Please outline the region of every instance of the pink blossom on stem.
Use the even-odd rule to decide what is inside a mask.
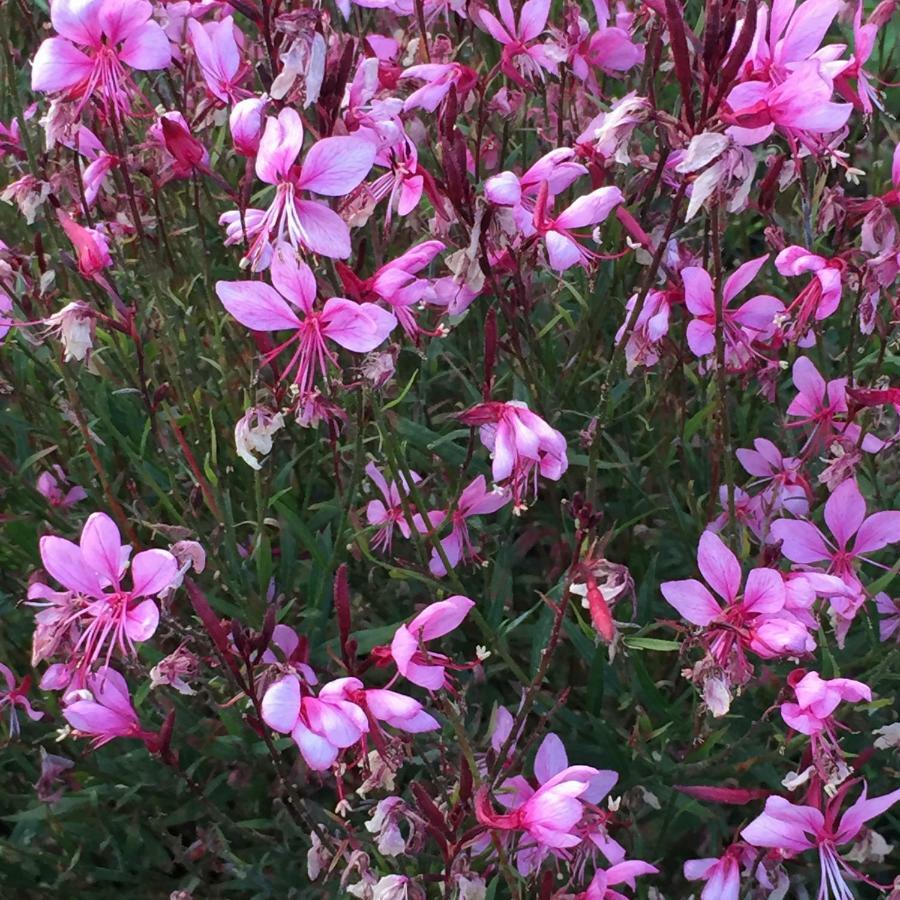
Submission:
[[[78,224],[66,213],[60,209],[57,213],[57,217],[67,236],[72,243],[76,253],[79,272],[85,277],[95,280],[102,284],[106,283],[100,273],[106,268],[112,265],[113,261],[110,255],[108,242],[105,236],[95,228],[87,228]]]
[[[768,254],[746,262],[726,279],[722,290],[723,322],[723,335],[729,349],[748,348],[754,340],[768,338],[774,330],[774,317],[784,309],[781,301],[771,295],[756,295],[734,310],[728,307],[736,295],[751,283],[767,260]],[[681,270],[684,287],[685,303],[694,318],[688,323],[686,335],[691,350],[698,358],[715,352],[716,317],[715,300],[712,280],[704,268],[690,266]]]
[[[454,62],[445,64],[431,63],[416,65],[406,68],[399,76],[400,80],[411,79],[425,81],[424,85],[411,93],[403,105],[403,111],[407,112],[419,108],[429,112],[434,112],[454,86],[461,101],[478,81],[478,76],[474,71],[466,66]]]
[[[40,541],[40,553],[45,570],[72,593],[68,612],[62,626],[81,630],[71,653],[83,669],[89,669],[106,648],[104,664],[107,664],[116,647],[124,654],[135,652],[134,644],[148,640],[155,633],[159,620],[159,610],[152,598],[169,588],[178,575],[177,559],[166,550],[154,549],[139,552],[130,563],[132,585],[128,589],[123,583],[132,547],[122,544],[117,526],[105,513],[93,513],[84,525],[79,545],[55,536],[43,536]]]
[[[153,736],[143,730],[137,714],[132,704],[127,684],[120,673],[105,666],[88,676],[85,688],[71,692],[64,698],[63,717],[76,732],[93,738],[92,743],[96,749],[116,738],[138,738],[143,740]]]
[[[822,900],[853,900],[853,894],[847,884],[843,873],[873,884],[864,874],[852,868],[840,854],[838,848],[850,842],[859,834],[865,823],[884,812],[900,799],[900,788],[884,796],[868,798],[865,785],[860,796],[838,819],[839,809],[848,790],[843,789],[821,809],[813,806],[794,804],[781,797],[771,797],[766,801],[765,810],[741,831],[741,837],[755,847],[778,849],[789,857],[811,850],[817,850],[821,869],[821,879],[818,897]]]
[[[516,510],[524,508],[524,500],[529,493],[536,494],[538,474],[555,481],[562,477],[568,466],[566,443],[563,434],[552,428],[520,401],[488,401],[471,408],[459,417],[466,425],[479,425],[481,441],[491,453],[493,479],[496,485],[509,485]]]
[[[301,198],[302,191],[333,197],[346,195],[362,182],[372,167],[376,149],[368,141],[352,136],[340,136],[321,139],[310,148],[299,166],[296,162],[303,146],[304,130],[298,113],[290,107],[281,110],[277,118],[268,117],[255,162],[256,174],[262,181],[275,187],[275,197],[267,210],[248,208],[242,217],[239,210],[225,212],[219,222],[226,226],[226,244],[230,245],[243,241],[245,232],[248,242],[247,257],[255,272],[267,268],[271,262],[274,245],[285,239],[293,247],[333,258],[346,259],[351,253],[349,229],[339,215],[323,203]]]
[[[387,656],[393,660],[400,674],[415,684],[433,691],[439,690],[446,685],[446,667],[451,664],[449,658],[426,648],[425,644],[454,630],[461,624],[475,603],[463,595],[454,595],[444,600],[430,604],[408,623],[400,626],[394,634]]]
[[[302,398],[309,394],[317,374],[326,378],[329,364],[338,366],[337,357],[326,342],[331,341],[354,353],[368,353],[382,343],[398,323],[393,314],[371,303],[357,303],[344,298],[329,298],[319,310],[314,309],[317,289],[314,275],[306,264],[298,260],[289,246],[282,244],[277,249],[271,269],[272,287],[260,281],[216,282],[216,293],[226,309],[238,322],[255,331],[293,331],[292,336],[263,356],[268,364],[287,348],[292,347],[292,356],[282,372],[281,378],[292,376]]]
[[[397,527],[404,538],[409,539],[411,531],[403,509],[402,498],[408,495],[410,489],[402,475],[400,486],[395,482],[388,483],[374,463],[370,462],[365,469],[367,475],[378,491],[382,499],[373,499],[367,504],[366,517],[369,525],[379,527],[372,541],[372,548],[390,555],[394,528]],[[413,482],[417,484],[423,479],[416,473],[411,471]]]
[[[4,664],[0,662],[0,676],[6,684],[5,691],[0,686],[0,711],[7,706],[9,713],[9,733],[11,737],[15,737],[21,732],[16,708],[20,707],[33,722],[44,718],[44,713],[36,710],[32,707],[27,695],[31,685],[31,677],[27,676],[18,682],[12,670]]]
[[[32,63],[32,90],[64,94],[65,99],[77,100],[79,111],[96,92],[106,106],[120,115],[130,112],[129,95],[133,88],[127,66],[140,70],[165,69],[171,61],[171,48],[163,29],[152,19],[153,7],[147,0],[53,0],[50,10],[51,23],[58,34],[43,41]]]
[[[233,18],[229,15],[219,20],[202,24],[195,19],[188,21],[188,33],[202,74],[209,90],[213,95],[224,103],[229,103],[237,99],[241,93],[238,85],[246,69],[241,64],[241,55],[237,40]]]
[[[793,319],[791,334],[800,338],[806,331],[811,320],[821,321],[832,315],[840,304],[845,263],[839,258],[827,259],[796,245],[787,247],[778,254],[775,260],[776,269],[784,276],[798,276],[808,272],[814,273],[814,277],[789,305],[785,313]]]
[[[61,466],[54,465],[51,471],[42,472],[36,481],[36,489],[49,503],[54,508],[66,509],[87,498],[87,494],[81,486],[73,485],[67,489],[68,478]]]

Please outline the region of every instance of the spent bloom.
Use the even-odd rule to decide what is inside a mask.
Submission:
[[[273,435],[285,425],[282,412],[274,412],[264,407],[250,407],[235,425],[234,434],[237,453],[246,464],[256,470],[261,469],[260,457],[264,457],[271,451],[273,444]]]

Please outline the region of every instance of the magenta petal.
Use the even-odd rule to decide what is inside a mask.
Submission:
[[[297,259],[296,251],[289,244],[281,243],[276,247],[273,255],[270,273],[273,285],[284,298],[297,306],[307,314],[311,312],[317,293],[316,279],[309,266]]]
[[[474,605],[474,601],[462,595],[453,595],[445,600],[436,602],[428,606],[411,621],[407,627],[413,636],[417,636],[426,641],[443,636],[454,630],[460,625]]]
[[[785,557],[795,563],[808,564],[823,561],[829,559],[831,555],[829,550],[820,531],[811,523],[800,520],[779,519],[772,524],[771,533],[774,540],[782,542],[782,552]]]
[[[292,736],[308,766],[315,771],[326,771],[333,765],[338,755],[338,748],[333,745],[326,739],[314,733],[304,726],[299,720],[291,731]]]
[[[721,614],[721,610],[715,599],[706,587],[700,582],[694,579],[677,581],[669,581],[662,584],[660,589],[667,602],[675,608],[685,619],[693,624],[704,627],[712,622]]]
[[[259,147],[255,166],[257,175],[261,180],[275,185],[287,175],[300,153],[303,141],[303,127],[298,113],[289,107],[282,110],[277,117],[267,117],[265,129]]]
[[[331,298],[326,302],[322,313],[323,333],[346,349],[361,353],[369,352],[381,344],[396,326],[397,322],[396,317],[391,313],[374,304],[368,303],[361,304],[342,298]]]
[[[826,391],[826,383],[812,362],[805,356],[801,356],[795,361],[792,371],[792,379],[795,386],[804,397],[817,400],[824,398]]]
[[[78,731],[86,734],[114,736],[125,729],[131,723],[116,712],[92,701],[84,700],[68,704],[63,710],[63,716],[71,727]]]
[[[67,40],[57,37],[51,37],[42,42],[34,58],[32,65],[31,86],[33,91],[54,92],[68,90],[88,78],[93,70],[93,61]]]
[[[341,217],[326,205],[314,201],[296,200],[295,207],[299,237],[304,246],[313,252],[330,258],[345,259],[351,255],[350,233],[347,225]]]
[[[216,293],[225,308],[238,322],[255,331],[270,331],[298,329],[302,323],[285,300],[270,286],[261,282],[237,281],[233,282],[219,281],[216,285]]]
[[[831,495],[825,505],[824,518],[839,547],[845,548],[852,537],[859,529],[865,519],[866,505],[854,478],[849,478],[840,484]]]
[[[568,766],[568,758],[563,743],[557,735],[551,732],[545,736],[535,756],[534,763],[534,774],[540,784],[544,784]]]
[[[102,11],[107,0],[54,0],[49,4],[51,22],[56,32],[73,42],[89,46],[97,46],[101,41],[103,30],[101,20]]]
[[[150,639],[157,629],[159,621],[159,609],[153,600],[147,599],[128,611],[125,624],[125,632],[132,641],[142,642]]]
[[[882,796],[867,798],[867,787],[865,784],[863,790],[857,801],[845,812],[840,821],[835,841],[840,845],[853,839],[865,823],[886,811],[900,800],[900,788]]]
[[[134,558],[131,569],[132,583],[132,595],[137,596],[154,596],[170,587],[178,574],[178,563],[176,559],[170,552],[160,549],[151,549],[137,554]]]
[[[723,298],[726,305],[755,279],[761,269],[768,259],[769,254],[765,254],[743,264],[726,280],[723,291]]]
[[[624,198],[620,190],[616,187],[602,187],[584,196],[578,198],[556,218],[556,225],[562,229],[568,229],[584,227],[604,221],[616,205],[624,202]]]
[[[375,159],[376,150],[372,143],[356,137],[340,136],[320,140],[310,148],[303,162],[298,188],[326,196],[342,196],[357,187],[370,171]]]
[[[755,614],[770,614],[780,611],[784,606],[786,597],[784,583],[780,573],[774,569],[766,568],[755,568],[748,573],[742,605],[747,612]]]
[[[48,574],[65,587],[70,590],[97,598],[101,597],[101,589],[94,571],[85,564],[80,548],[70,541],[54,536],[45,536],[40,539],[40,552],[43,565]]]
[[[875,513],[864,521],[858,530],[854,544],[853,553],[857,556],[862,554],[876,551],[892,543],[900,542],[900,511],[884,511]]]
[[[125,40],[141,28],[151,17],[154,7],[146,0],[103,0],[98,17],[100,25],[110,44],[117,44]]]
[[[681,273],[684,289],[685,304],[690,312],[696,316],[715,315],[714,299],[712,281],[706,270],[700,267],[691,266],[683,269]]]
[[[91,515],[85,524],[80,539],[80,546],[84,562],[109,584],[116,584],[123,573],[123,552],[120,534],[117,526],[107,514],[98,512]]]
[[[526,0],[521,9],[518,28],[520,40],[524,43],[531,41],[538,37],[545,28],[550,8],[550,0]]]
[[[297,724],[301,706],[301,694],[300,683],[295,675],[286,675],[268,687],[262,699],[261,710],[262,719],[270,728],[281,733],[291,733]]]
[[[129,36],[123,45],[119,54],[120,60],[141,71],[149,71],[167,68],[171,62],[171,49],[167,36],[161,27],[155,22],[149,21]]]
[[[741,567],[735,555],[714,532],[706,531],[700,538],[697,557],[699,569],[707,583],[721,597],[728,602],[732,602],[739,592],[741,583]]]
[[[686,332],[687,341],[691,350],[698,358],[715,352],[715,329],[713,325],[699,319],[694,319],[689,322]]]

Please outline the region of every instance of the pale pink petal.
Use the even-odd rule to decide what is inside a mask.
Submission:
[[[315,300],[317,289],[315,277],[309,266],[297,259],[296,251],[288,244],[280,243],[274,250],[270,272],[273,285],[283,297],[300,308],[308,315],[311,311]]]
[[[840,484],[831,495],[825,505],[824,518],[839,547],[845,548],[854,534],[858,531],[865,518],[866,512],[866,503],[860,492],[855,479],[850,477]]]
[[[255,165],[257,176],[262,180],[270,184],[276,184],[284,178],[294,164],[301,150],[303,141],[303,127],[298,112],[288,107],[282,110],[277,117],[267,117],[265,128],[260,144]]]
[[[549,231],[545,236],[548,260],[551,268],[559,273],[582,261],[582,252],[578,243],[567,235],[558,231]]]
[[[141,71],[147,71],[167,68],[171,61],[171,47],[164,31],[156,22],[150,21],[145,24],[127,38],[118,55],[120,60]]]
[[[118,528],[111,518],[104,513],[98,512],[91,515],[85,524],[80,539],[80,547],[85,564],[91,568],[111,584],[116,584],[122,573],[123,552],[120,534]]]
[[[694,319],[689,322],[686,332],[686,336],[689,347],[696,356],[701,357],[714,352],[716,347],[715,340],[715,326],[699,319]]]
[[[766,802],[765,811],[742,830],[741,835],[750,844],[757,847],[776,848],[798,853],[808,849],[814,845],[818,836],[824,830],[824,818],[820,810],[807,806],[796,806],[781,797],[771,797]]]
[[[358,303],[342,298],[332,298],[326,301],[322,314],[323,333],[328,337],[346,349],[360,353],[370,352],[382,343],[396,326],[397,322],[396,317],[390,312],[372,303]]]
[[[768,568],[755,568],[748,573],[742,605],[747,613],[760,614],[770,614],[780,611],[785,605],[785,591],[783,579],[778,571]]]
[[[734,320],[739,324],[754,331],[761,332],[766,332],[772,327],[776,315],[784,310],[784,304],[776,297],[769,295],[758,295],[745,302],[733,315]]]
[[[706,530],[701,536],[698,547],[697,561],[701,573],[709,586],[721,597],[729,603],[733,601],[739,592],[741,584],[741,567],[735,555],[716,534]]]
[[[830,559],[831,553],[825,542],[821,532],[812,523],[800,520],[780,519],[772,523],[771,532],[773,540],[782,542],[781,550],[784,556],[793,562],[801,564],[809,564]]]
[[[708,589],[700,582],[694,579],[677,581],[669,581],[661,584],[660,589],[667,602],[675,608],[685,619],[693,624],[703,627],[707,626],[721,614],[721,609]]]
[[[68,90],[88,78],[93,70],[93,61],[65,38],[51,37],[42,42],[34,58],[32,65],[31,86],[33,91],[52,92]]]
[[[281,733],[291,733],[297,723],[301,705],[301,691],[299,679],[294,675],[286,675],[268,687],[263,697],[261,705],[261,715],[263,720],[270,728]]]
[[[715,310],[713,288],[711,277],[703,268],[692,266],[683,269],[681,273],[684,289],[685,303],[689,311],[696,316],[715,315]]]
[[[518,205],[521,200],[521,188],[519,180],[513,172],[506,171],[491,177],[485,182],[485,195],[488,201],[496,205],[513,207]]]
[[[53,27],[59,34],[78,44],[96,46],[100,44],[102,37],[101,12],[106,0],[55,0],[50,4],[50,16]]]
[[[132,641],[139,642],[147,641],[153,636],[157,629],[159,621],[159,609],[154,601],[147,599],[128,611],[125,623],[125,632]]]
[[[862,554],[876,551],[892,543],[900,542],[900,511],[882,511],[874,514],[866,519],[859,528],[853,548],[854,555],[858,556]]]
[[[535,756],[534,763],[534,774],[540,784],[544,784],[568,766],[568,758],[563,743],[555,733],[548,733],[543,740]]]
[[[350,232],[347,225],[340,216],[324,204],[315,201],[299,200],[295,202],[298,230],[302,244],[313,252],[330,258],[345,259],[349,257],[351,252]]]
[[[337,759],[339,750],[325,738],[311,731],[301,722],[297,720],[291,734],[309,768],[315,771],[327,771]]]
[[[134,558],[131,567],[132,585],[132,596],[155,596],[170,587],[178,574],[178,562],[171,552],[160,549],[152,549],[138,553]]]
[[[521,9],[519,17],[518,34],[520,40],[524,43],[535,39],[543,32],[546,25],[550,7],[550,0],[526,0]]]
[[[298,188],[326,196],[342,196],[356,188],[369,172],[374,162],[376,150],[372,143],[352,136],[341,136],[322,139],[312,146],[303,161]]]
[[[511,43],[513,37],[508,31],[493,14],[484,9],[479,9],[477,13],[477,20],[486,31],[497,41],[502,44],[506,44]]]
[[[839,0],[806,0],[795,11],[781,41],[776,46],[776,56],[781,64],[804,60],[811,56],[819,47],[840,6]]]
[[[445,600],[432,603],[411,620],[407,627],[412,635],[428,641],[447,634],[459,627],[475,604],[471,599],[461,595],[453,595]]]
[[[238,281],[234,282],[218,281],[216,285],[216,293],[225,308],[238,322],[255,331],[273,331],[299,328],[302,323],[285,300],[270,286],[261,282]]]
[[[880,815],[900,800],[900,788],[880,797],[867,798],[867,786],[864,785],[863,791],[858,799],[844,814],[839,823],[835,843],[842,844],[851,840],[857,835],[864,824],[870,820]]]
[[[624,198],[620,190],[616,187],[602,187],[586,195],[578,198],[556,218],[555,224],[560,228],[567,229],[583,227],[604,221],[617,204],[624,202]]]
[[[101,588],[95,572],[85,564],[80,548],[72,542],[55,536],[45,536],[40,539],[40,551],[43,567],[51,577],[70,590],[97,598],[101,596]]]
[[[723,290],[723,300],[727,304],[754,280],[769,257],[768,253],[742,264],[726,281]]]

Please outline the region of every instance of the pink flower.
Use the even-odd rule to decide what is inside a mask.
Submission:
[[[798,392],[786,411],[788,416],[797,417],[798,421],[789,423],[787,427],[814,426],[808,442],[817,446],[827,444],[834,435],[839,435],[854,445],[860,440],[860,427],[854,423],[847,423],[838,419],[846,419],[848,411],[846,378],[839,378],[826,382],[808,357],[802,356],[796,359],[792,371],[792,380]],[[875,435],[867,434],[862,439],[862,448],[868,452],[877,452],[884,447],[884,442]]]
[[[834,712],[841,701],[857,702],[861,700],[872,701],[871,689],[863,683],[851,679],[841,678],[824,680],[815,672],[806,672],[802,669],[797,669],[787,679],[796,696],[796,702],[781,703],[780,711],[785,723],[796,731],[816,739],[823,740],[839,753],[835,732]]]
[[[452,523],[450,534],[440,541],[450,566],[454,567],[463,559],[477,560],[477,555],[471,541],[466,520],[474,516],[490,514],[497,511],[510,501],[509,491],[499,489],[488,492],[484,476],[478,476],[462,492],[456,505],[445,511],[436,511],[430,514],[432,528],[438,528],[449,515]],[[447,574],[443,561],[435,548],[432,552],[428,568],[438,578]]]
[[[556,74],[560,63],[566,59],[566,53],[553,42],[541,44],[534,43],[545,29],[550,7],[550,0],[528,0],[523,4],[517,21],[510,0],[499,0],[500,21],[483,7],[477,14],[477,21],[495,40],[502,44],[501,69],[505,74],[522,87],[527,87],[530,80],[544,77],[544,73]]]
[[[581,843],[581,836],[574,832],[584,813],[584,802],[579,798],[588,791],[600,771],[590,766],[571,766],[564,769],[543,783],[527,797],[522,804],[507,814],[497,814],[491,808],[486,787],[481,788],[476,796],[475,804],[476,816],[479,823],[491,829],[503,831],[525,831],[541,848],[558,849],[574,847]]]
[[[608,869],[597,869],[586,891],[582,894],[577,895],[579,900],[625,900],[625,895],[611,888],[616,885],[627,884],[633,891],[636,887],[635,878],[642,875],[657,874],[659,870],[654,866],[641,860],[627,860],[612,866]],[[726,900],[725,896],[719,897],[717,894],[716,900]]]
[[[785,587],[780,573],[771,568],[757,568],[750,571],[742,594],[742,569],[736,557],[713,531],[706,531],[700,538],[697,557],[699,569],[706,582],[724,602],[723,607],[704,584],[694,579],[664,582],[661,586],[662,595],[689,622],[706,630],[705,637],[710,655],[735,683],[743,684],[752,671],[744,653],[749,650],[764,658],[809,653],[815,646],[804,625],[785,609]]]
[[[68,479],[63,469],[56,464],[51,471],[45,471],[37,478],[36,489],[41,495],[46,498],[53,508],[67,509],[88,496],[80,485],[73,485],[64,492]]]
[[[610,186],[600,188],[577,199],[557,216],[553,217],[548,214],[548,189],[543,189],[536,202],[534,213],[534,228],[544,239],[549,265],[554,271],[561,272],[577,264],[588,267],[597,257],[577,240],[572,230],[602,223],[617,205],[625,201],[619,188]]]
[[[659,361],[662,350],[662,343],[668,332],[671,309],[671,295],[664,291],[650,290],[647,295],[643,306],[626,344],[625,355],[627,373],[632,373],[637,366],[651,367]],[[638,298],[638,294],[633,294],[627,302],[624,319],[615,336],[616,343],[622,342],[627,326]]]
[[[421,80],[426,83],[413,92],[403,104],[403,111],[407,112],[419,108],[429,112],[434,112],[450,91],[451,87],[455,86],[459,100],[463,101],[468,93],[477,82],[479,76],[471,69],[456,62],[445,64],[432,63],[416,65],[406,68],[399,76],[400,80],[410,79]]]
[[[769,138],[776,126],[801,139],[804,133],[819,134],[835,132],[844,126],[852,111],[852,105],[831,102],[833,84],[823,65],[817,59],[799,64],[781,83],[773,85],[763,81],[750,81],[739,84],[730,91],[725,103],[732,111],[723,115],[723,120],[731,126],[726,131],[739,145],[750,146]]]
[[[236,28],[230,15],[219,20],[202,24],[195,19],[188,20],[188,29],[191,42],[202,74],[209,90],[214,96],[225,103],[236,100],[240,93],[237,86],[245,70],[242,69],[240,51],[235,35]]]
[[[7,706],[9,710],[9,735],[14,738],[21,732],[16,710],[17,706],[22,708],[27,716],[34,722],[43,718],[44,713],[33,709],[27,695],[31,684],[31,677],[27,676],[17,683],[17,679],[11,669],[4,664],[0,662],[0,675],[6,683],[6,690],[0,689],[0,710]]]
[[[372,542],[372,548],[390,555],[394,526],[398,528],[404,538],[409,539],[411,532],[402,506],[402,498],[408,495],[410,489],[401,475],[401,486],[394,482],[388,484],[374,463],[370,462],[366,467],[366,473],[380,494],[382,499],[373,499],[367,504],[366,517],[369,525],[378,526],[378,530]],[[422,480],[416,472],[410,472],[413,482],[417,484]]]
[[[32,90],[52,93],[65,92],[66,99],[77,99],[79,111],[95,92],[99,93],[104,103],[121,115],[129,113],[128,95],[132,87],[126,65],[139,70],[165,69],[171,61],[170,44],[162,28],[152,19],[153,7],[147,0],[53,0],[50,10],[51,21],[58,35],[43,41],[32,63]]]
[[[847,792],[843,789],[821,810],[812,806],[793,804],[781,797],[770,797],[766,802],[765,811],[742,830],[741,835],[745,841],[756,847],[779,849],[789,857],[815,848],[818,852],[821,868],[820,899],[832,896],[837,900],[853,900],[853,895],[846,883],[842,870],[851,876],[872,883],[866,876],[852,868],[839,854],[838,848],[852,841],[859,833],[866,822],[884,812],[900,799],[900,789],[879,797],[868,798],[865,785],[860,796],[838,819],[841,804]]]
[[[774,329],[774,317],[784,309],[781,301],[771,295],[756,295],[736,309],[730,309],[729,304],[735,296],[751,283],[767,260],[768,254],[743,264],[724,282],[722,299],[723,311],[723,339],[730,348],[747,348],[754,340],[769,337]],[[693,316],[687,327],[687,341],[693,353],[699,357],[714,353],[716,348],[716,312],[712,279],[703,268],[690,266],[681,270],[686,306]]]
[[[327,340],[356,353],[367,353],[383,342],[398,323],[393,314],[371,303],[358,304],[345,298],[329,298],[319,311],[314,309],[317,289],[314,275],[306,264],[297,260],[292,250],[286,245],[279,245],[270,271],[274,287],[258,281],[216,282],[216,292],[224,307],[238,322],[255,331],[293,331],[293,336],[264,355],[265,362],[270,362],[285,349],[293,346],[292,355],[281,376],[287,377],[292,373],[302,398],[310,392],[317,373],[326,378],[329,364],[338,365],[335,353],[328,348]]]
[[[80,658],[82,667],[88,670],[107,645],[105,665],[116,647],[123,653],[135,653],[134,644],[148,640],[155,633],[159,620],[159,611],[152,598],[170,587],[178,575],[177,559],[166,550],[154,549],[139,552],[130,563],[132,585],[130,589],[122,585],[132,548],[122,544],[117,526],[105,513],[94,513],[86,521],[78,545],[57,536],[43,536],[40,541],[40,553],[45,570],[72,593],[65,626],[82,629],[71,654]]]
[[[741,448],[735,452],[738,460],[746,471],[757,479],[753,484],[767,484],[762,496],[767,505],[769,512],[784,509],[796,515],[806,515],[809,508],[808,499],[811,495],[811,489],[803,473],[803,461],[793,457],[784,457],[776,445],[766,438],[758,438],[754,440],[754,449]]]
[[[818,563],[828,563],[827,571],[839,577],[850,587],[859,588],[859,583],[856,574],[856,561],[871,562],[865,556],[900,540],[900,511],[882,511],[866,517],[866,503],[855,480],[851,478],[839,485],[825,504],[824,517],[835,542],[829,541],[818,527],[806,520],[778,519],[772,526],[772,539],[782,542],[781,552],[788,560],[803,565],[814,565]]]
[[[430,651],[424,647],[425,643],[448,634],[460,625],[475,604],[472,600],[461,595],[453,595],[444,600],[433,603],[426,607],[407,624],[400,626],[395,633],[390,646],[389,656],[395,663],[399,673],[413,683],[433,691],[439,690],[446,685],[446,667],[450,665],[450,659],[444,655]]]
[[[67,236],[72,243],[76,253],[79,272],[85,277],[104,283],[101,274],[102,270],[112,265],[113,261],[109,253],[109,247],[107,239],[101,232],[94,228],[86,228],[76,223],[67,213],[60,209],[57,212],[57,217]]]
[[[432,289],[429,279],[418,277],[417,273],[431,264],[437,255],[445,249],[445,243],[437,240],[429,240],[414,246],[396,258],[385,263],[369,278],[361,279],[347,266],[341,263],[336,264],[345,289],[352,298],[359,301],[381,301],[390,305],[407,335],[414,340],[422,331],[411,308],[425,300]]]
[[[66,696],[63,716],[71,727],[81,734],[93,737],[92,745],[97,748],[116,738],[147,738],[152,736],[142,729],[138,716],[132,704],[127,684],[120,673],[105,666],[88,676],[85,689],[72,692]]]
[[[288,674],[268,687],[262,701],[262,717],[266,724],[279,733],[290,734],[310,768],[319,771],[328,770],[336,760],[341,750],[358,742],[369,729],[369,723],[363,709],[343,697],[343,679],[325,684],[316,698],[295,674]]]
[[[706,881],[700,896],[701,900],[739,900],[740,890],[740,875],[741,861],[748,848],[739,843],[729,847],[721,858],[704,858],[685,861],[683,869],[685,878],[690,881]]]
[[[542,185],[546,182],[549,197],[554,197],[566,190],[577,178],[589,172],[583,164],[574,161],[575,153],[574,149],[562,147],[552,150],[542,156],[520,176],[511,171],[504,171],[487,179],[485,183],[485,196],[493,205],[511,209],[515,226],[523,237],[529,237],[536,233],[534,222],[534,206]]]
[[[277,117],[268,117],[255,162],[256,175],[266,183],[276,187],[275,197],[268,210],[246,209],[243,220],[238,210],[225,212],[219,222],[226,226],[226,246],[243,240],[245,228],[249,244],[247,255],[255,272],[267,268],[271,262],[273,245],[285,239],[296,249],[303,248],[311,252],[343,260],[351,255],[349,228],[335,212],[323,203],[302,199],[299,192],[306,191],[323,196],[343,196],[360,184],[371,168],[375,157],[375,147],[367,141],[353,136],[338,136],[319,140],[309,149],[301,165],[295,164],[303,145],[304,131],[298,112],[284,107]]]
[[[798,246],[789,246],[780,252],[775,259],[775,267],[783,276],[797,276],[811,271],[815,276],[790,304],[786,312],[793,317],[792,334],[798,338],[804,334],[811,319],[821,321],[829,317],[839,306],[842,290],[842,277],[846,267],[844,262],[838,258],[830,259],[817,255]]]
[[[530,484],[532,491],[536,494],[538,473],[554,481],[559,480],[568,468],[568,462],[565,438],[521,402],[487,401],[468,410],[459,417],[466,425],[479,425],[481,441],[492,455],[492,473],[495,484],[507,484],[511,490],[515,507],[521,509]]]

